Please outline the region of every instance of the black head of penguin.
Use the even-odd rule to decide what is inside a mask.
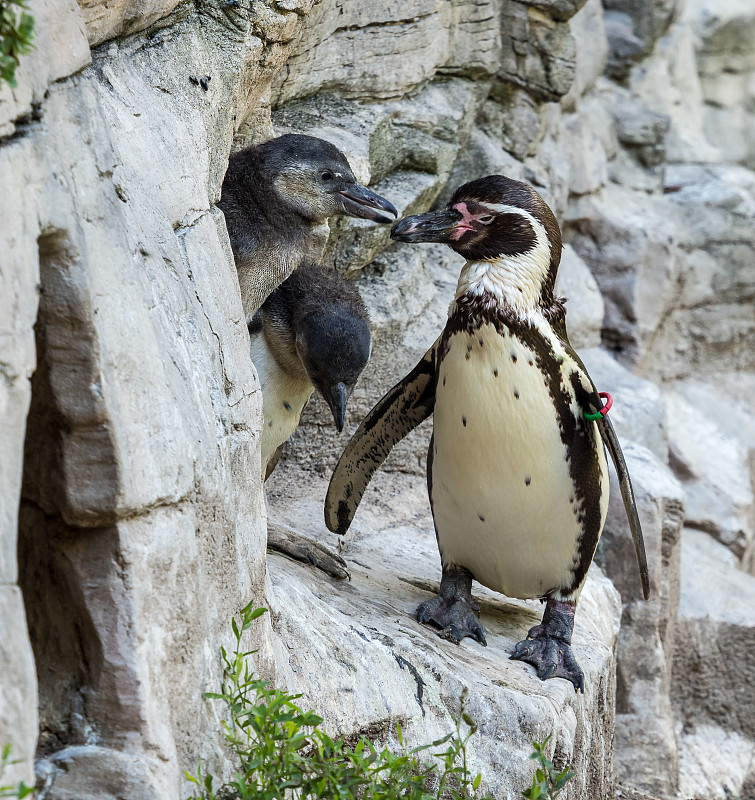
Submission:
[[[391,230],[391,238],[404,242],[443,242],[469,261],[491,261],[506,257],[520,260],[524,272],[527,268],[528,256],[538,249],[546,256],[544,265],[532,264],[536,269],[545,268],[546,274],[542,289],[546,296],[551,295],[562,251],[561,233],[554,214],[539,194],[528,184],[500,175],[492,175],[466,183],[458,188],[443,208],[423,214],[406,217],[394,224]]]
[[[262,309],[278,343],[270,343],[270,334],[265,335],[273,349],[284,347],[289,358],[293,349],[312,384],[327,402],[339,432],[343,430],[347,402],[359,377],[369,360],[371,349],[371,339],[368,310],[354,285],[332,269],[304,263],[267,300]]]
[[[397,216],[397,211],[390,202],[358,183],[343,153],[331,143],[319,138],[298,134],[287,134],[240,151],[231,157],[223,194],[242,191],[253,196],[257,206],[268,212],[269,217],[280,215],[285,225],[285,216],[293,212],[311,223],[319,223],[334,215],[347,215],[371,220],[382,223],[391,223]]]

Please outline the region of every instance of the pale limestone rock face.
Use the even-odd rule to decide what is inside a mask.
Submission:
[[[37,685],[34,662],[30,646],[23,600],[20,589],[10,583],[15,583],[15,576],[1,575],[0,580],[0,673],[3,677],[3,687],[0,693],[0,730],[3,736],[3,745],[12,745],[11,755],[20,762],[13,765],[3,775],[3,785],[17,785],[22,779],[28,784],[32,783],[31,763],[38,732],[38,717],[36,701]],[[15,558],[0,562],[5,567],[15,563]]]
[[[701,531],[685,529],[682,541],[682,578],[673,667],[673,695],[679,725],[680,789],[683,796],[692,793],[714,800],[734,796],[749,797],[755,784],[752,761],[755,754],[755,711],[751,689],[751,677],[755,668],[755,634],[751,610],[755,601],[755,578],[739,570],[733,555]]]
[[[35,72],[37,53],[21,63],[19,85],[37,105],[32,122],[14,119],[16,137],[0,144],[4,185],[4,257],[2,273],[3,407],[0,441],[2,469],[2,541],[3,665],[9,659],[4,646],[13,645],[12,687],[3,691],[0,737],[24,763],[13,772],[28,781],[37,734],[41,756],[51,755],[60,742],[84,749],[71,756],[66,778],[73,793],[91,785],[94,796],[104,797],[129,775],[145,796],[181,797],[181,768],[195,763],[203,744],[191,732],[207,725],[201,692],[217,682],[217,648],[239,599],[264,592],[264,524],[258,446],[261,404],[224,224],[214,205],[231,140],[232,82],[213,84],[213,103],[174,66],[226,61],[214,43],[212,25],[185,19],[176,23],[172,39],[152,37],[152,47],[114,46],[99,55],[98,67],[65,80],[88,63],[70,33],[70,55],[51,51],[44,70]],[[36,730],[37,697],[27,635],[35,650],[39,683],[40,730]],[[26,599],[27,632],[16,583],[17,574]],[[67,24],[67,7],[61,6],[62,31],[84,30]],[[178,685],[187,703],[177,708],[171,699]],[[40,43],[50,23],[42,9]],[[56,81],[46,90],[36,87],[38,81]],[[16,568],[16,530],[20,568]]]
[[[739,435],[726,435],[711,418],[699,411],[676,392],[668,392],[665,399],[666,403],[671,464],[686,489],[687,525],[707,532],[727,547],[740,559],[749,550],[753,536],[753,499],[748,450]]]
[[[515,2],[503,5],[501,21],[503,34],[501,64],[498,75],[501,80],[527,89],[535,100],[557,100],[568,92],[573,82],[576,70],[576,45],[567,22],[557,20],[535,7],[529,7]]]
[[[681,528],[684,517],[684,492],[670,471],[649,450],[624,440],[624,452],[632,479],[646,546],[650,581],[650,600],[644,601],[630,532],[616,481],[612,475],[611,498],[599,559],[621,594],[623,603],[622,625],[619,640],[617,680],[617,779],[620,785],[644,792],[653,797],[671,799],[677,797],[679,770],[674,718],[670,699],[671,667],[674,650],[674,632],[679,595],[679,557]]]
[[[623,189],[613,188],[598,195],[587,195],[574,201],[567,212],[565,238],[593,271],[604,297],[606,312],[603,329],[604,341],[630,363],[642,358],[673,303],[678,269],[678,259],[675,243],[675,231],[668,218],[668,213],[657,200]]]
[[[697,69],[694,34],[687,25],[676,25],[659,41],[653,54],[634,68],[630,76],[631,93],[637,98],[641,98],[651,111],[668,117],[672,123],[665,141],[668,161],[715,162],[724,160],[718,137],[706,137],[704,126],[706,109],[704,96]]]
[[[667,168],[664,183],[669,202],[666,213],[673,220],[679,265],[673,283],[673,297],[646,353],[641,359],[640,370],[649,377],[677,381],[698,375],[712,376],[733,371],[753,372],[753,351],[750,344],[755,333],[752,310],[755,288],[755,242],[751,236],[755,217],[755,173],[737,166],[713,165],[676,165]]]
[[[576,44],[576,68],[574,82],[566,96],[561,100],[564,107],[576,106],[580,97],[593,87],[605,69],[608,52],[608,43],[605,33],[602,4],[596,0],[588,0],[570,20],[570,29]]]
[[[594,277],[587,266],[569,244],[563,250],[554,290],[556,296],[567,298],[567,329],[571,345],[578,351],[599,345],[604,313],[603,300]]]
[[[168,15],[180,5],[180,0],[149,0],[145,3],[132,0],[77,0],[86,26],[89,43],[93,47],[111,39],[144,30]]]
[[[334,93],[362,99],[379,99],[399,96],[422,85],[440,69],[453,74],[494,74],[500,48],[500,36],[490,20],[500,13],[500,1],[492,0],[478,4],[459,0],[450,3],[439,0],[414,0],[398,3],[366,4],[345,3],[338,0],[321,0],[307,20],[304,35],[273,87],[273,103],[279,105],[317,93]]]
[[[631,27],[631,33],[639,42],[639,54],[649,54],[655,43],[665,32],[677,14],[681,3],[677,0],[609,0],[605,5],[610,11],[624,15],[628,20]],[[626,57],[626,53],[614,44],[613,59],[622,60],[622,56]]]
[[[564,147],[567,151],[569,163],[569,190],[571,194],[579,196],[598,192],[608,181],[606,153],[603,148],[600,135],[593,129],[587,120],[578,115],[571,115],[564,120]]]
[[[16,72],[17,86],[13,88],[3,82],[0,86],[0,137],[10,136],[20,128],[21,134],[40,121],[34,107],[40,104],[50,83],[78,72],[92,61],[83,21],[74,0],[37,0],[30,9],[36,19],[34,49],[22,59],[23,66]]]
[[[703,124],[706,135],[710,140],[718,142],[727,154],[726,160],[739,162],[751,168],[755,167],[755,142],[752,135],[753,115],[753,101],[755,97],[755,57],[750,46],[755,32],[755,9],[745,0],[731,0],[722,3],[708,4],[695,0],[685,5],[684,16],[696,37],[697,65],[705,103]]]

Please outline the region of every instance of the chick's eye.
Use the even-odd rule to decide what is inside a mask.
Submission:
[[[324,181],[330,181],[333,177],[333,173],[329,170],[324,170],[321,174],[321,179]]]
[[[486,214],[478,217],[478,221],[486,225],[491,223],[494,219],[494,215],[490,214]]]

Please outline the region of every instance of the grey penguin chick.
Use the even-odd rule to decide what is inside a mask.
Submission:
[[[552,294],[563,245],[556,218],[540,196],[528,185],[496,174],[460,186],[443,209],[406,218],[393,225],[392,238],[405,242],[444,242],[466,259],[444,331],[413,371],[378,402],[349,442],[333,474],[325,504],[326,525],[336,533],[345,534],[371,477],[396,443],[433,413],[433,434],[428,455],[428,488],[443,570],[438,596],[419,605],[417,619],[441,627],[441,636],[458,643],[468,635],[485,645],[485,631],[477,617],[479,606],[471,596],[472,579],[509,597],[546,599],[543,619],[510,654],[534,666],[541,680],[556,676],[570,680],[577,691],[584,690],[584,676],[570,647],[576,605],[604,525],[608,503],[609,481],[603,439],[615,463],[635,545],[645,597],[650,593],[644,545],[630,481],[619,443],[588,373],[567,339],[564,304]]]
[[[287,134],[257,145],[248,147],[232,155],[224,178],[219,206],[224,214],[238,274],[244,311],[248,318],[257,310],[272,291],[280,285],[305,259],[319,263],[328,237],[327,218],[338,215],[346,215],[384,223],[393,222],[398,213],[390,202],[358,183],[343,153],[331,143],[315,137],[297,134]]]
[[[272,292],[249,324],[251,355],[261,384],[263,401],[263,425],[261,441],[261,468],[266,481],[277,464],[283,445],[299,424],[301,413],[316,388],[329,405],[338,432],[343,430],[348,399],[370,356],[371,340],[368,311],[355,285],[335,271],[306,261],[280,286]],[[268,526],[268,547],[314,564],[336,578],[348,577],[345,561],[331,550],[279,524],[270,522]]]

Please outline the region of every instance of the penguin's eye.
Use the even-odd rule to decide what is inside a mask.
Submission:
[[[490,214],[486,214],[478,217],[477,219],[481,224],[487,225],[491,223],[494,219],[494,215]]]
[[[324,170],[321,174],[321,179],[324,181],[330,181],[333,177],[333,173],[329,170]]]

